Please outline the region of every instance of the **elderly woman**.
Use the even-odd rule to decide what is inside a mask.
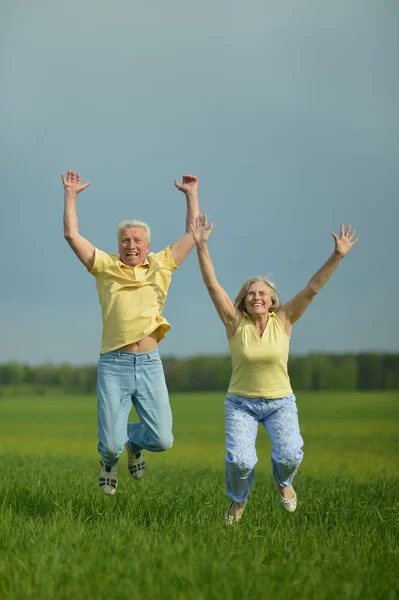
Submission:
[[[282,305],[275,284],[263,277],[253,277],[244,283],[233,303],[217,280],[207,245],[213,226],[208,224],[206,215],[200,215],[191,228],[196,245],[202,277],[221,320],[225,326],[232,362],[232,374],[225,402],[226,452],[225,461],[227,494],[231,502],[226,514],[227,523],[232,524],[241,518],[252,486],[257,458],[255,444],[259,422],[263,425],[271,438],[272,446],[271,461],[282,507],[289,512],[296,511],[297,499],[292,483],[303,457],[302,445],[295,396],[292,390],[287,370],[290,337],[293,324],[301,317],[316,295],[330,278],[342,259],[358,240],[354,239],[355,231],[341,225],[339,238],[334,232],[335,249],[329,259],[313,276],[305,288],[289,301]]]

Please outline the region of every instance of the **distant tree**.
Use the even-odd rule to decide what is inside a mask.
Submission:
[[[315,353],[305,356],[291,356],[289,362],[289,371],[292,384],[294,390],[338,390],[399,389],[399,354],[389,354],[367,353],[355,355],[335,355],[323,353]],[[41,390],[47,387],[58,387],[68,392],[85,393],[94,392],[96,387],[96,369],[95,365],[81,366],[72,366],[67,364],[55,365],[47,363],[37,367],[33,367],[15,362],[0,364],[0,386],[17,386],[27,384]],[[217,356],[204,355],[179,359],[170,357],[163,359],[166,380],[170,391],[186,391],[203,390],[220,391],[227,390],[231,374],[231,361],[229,356]]]
[[[384,361],[382,355],[375,353],[359,354],[357,358],[358,364],[358,386],[360,390],[367,390],[384,389]]]

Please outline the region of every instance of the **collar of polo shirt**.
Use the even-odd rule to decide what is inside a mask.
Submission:
[[[149,266],[149,262],[147,258],[146,258],[144,262],[134,267],[130,265],[127,265],[121,261],[120,262],[121,267],[132,269],[138,268],[141,267],[147,267]]]

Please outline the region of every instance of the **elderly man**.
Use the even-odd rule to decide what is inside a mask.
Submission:
[[[100,490],[106,495],[114,495],[117,488],[117,462],[126,445],[129,471],[134,479],[142,479],[145,469],[143,449],[155,452],[167,450],[173,445],[172,417],[162,364],[157,346],[171,327],[162,314],[172,273],[186,258],[195,245],[190,228],[199,214],[198,197],[198,179],[190,175],[183,176],[182,183],[175,181],[176,187],[185,194],[187,203],[186,233],[171,246],[158,253],[149,253],[151,238],[150,230],[147,224],[137,220],[125,221],[118,226],[119,255],[106,253],[96,248],[79,233],[76,206],[76,196],[91,184],[82,182],[79,174],[69,170],[66,176],[62,174],[65,195],[64,218],[64,236],[77,256],[95,278],[102,312],[103,331],[97,378],[99,451],[101,468],[99,479]],[[128,417],[133,404],[141,421],[128,424]]]

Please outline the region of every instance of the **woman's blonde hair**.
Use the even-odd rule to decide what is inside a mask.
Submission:
[[[242,312],[247,312],[245,306],[245,298],[248,292],[249,287],[254,283],[262,282],[268,286],[272,300],[272,304],[270,308],[269,307],[269,312],[277,312],[281,305],[281,301],[279,293],[274,283],[269,279],[265,277],[261,276],[252,277],[245,282],[240,289],[235,299],[234,303],[236,308]]]

